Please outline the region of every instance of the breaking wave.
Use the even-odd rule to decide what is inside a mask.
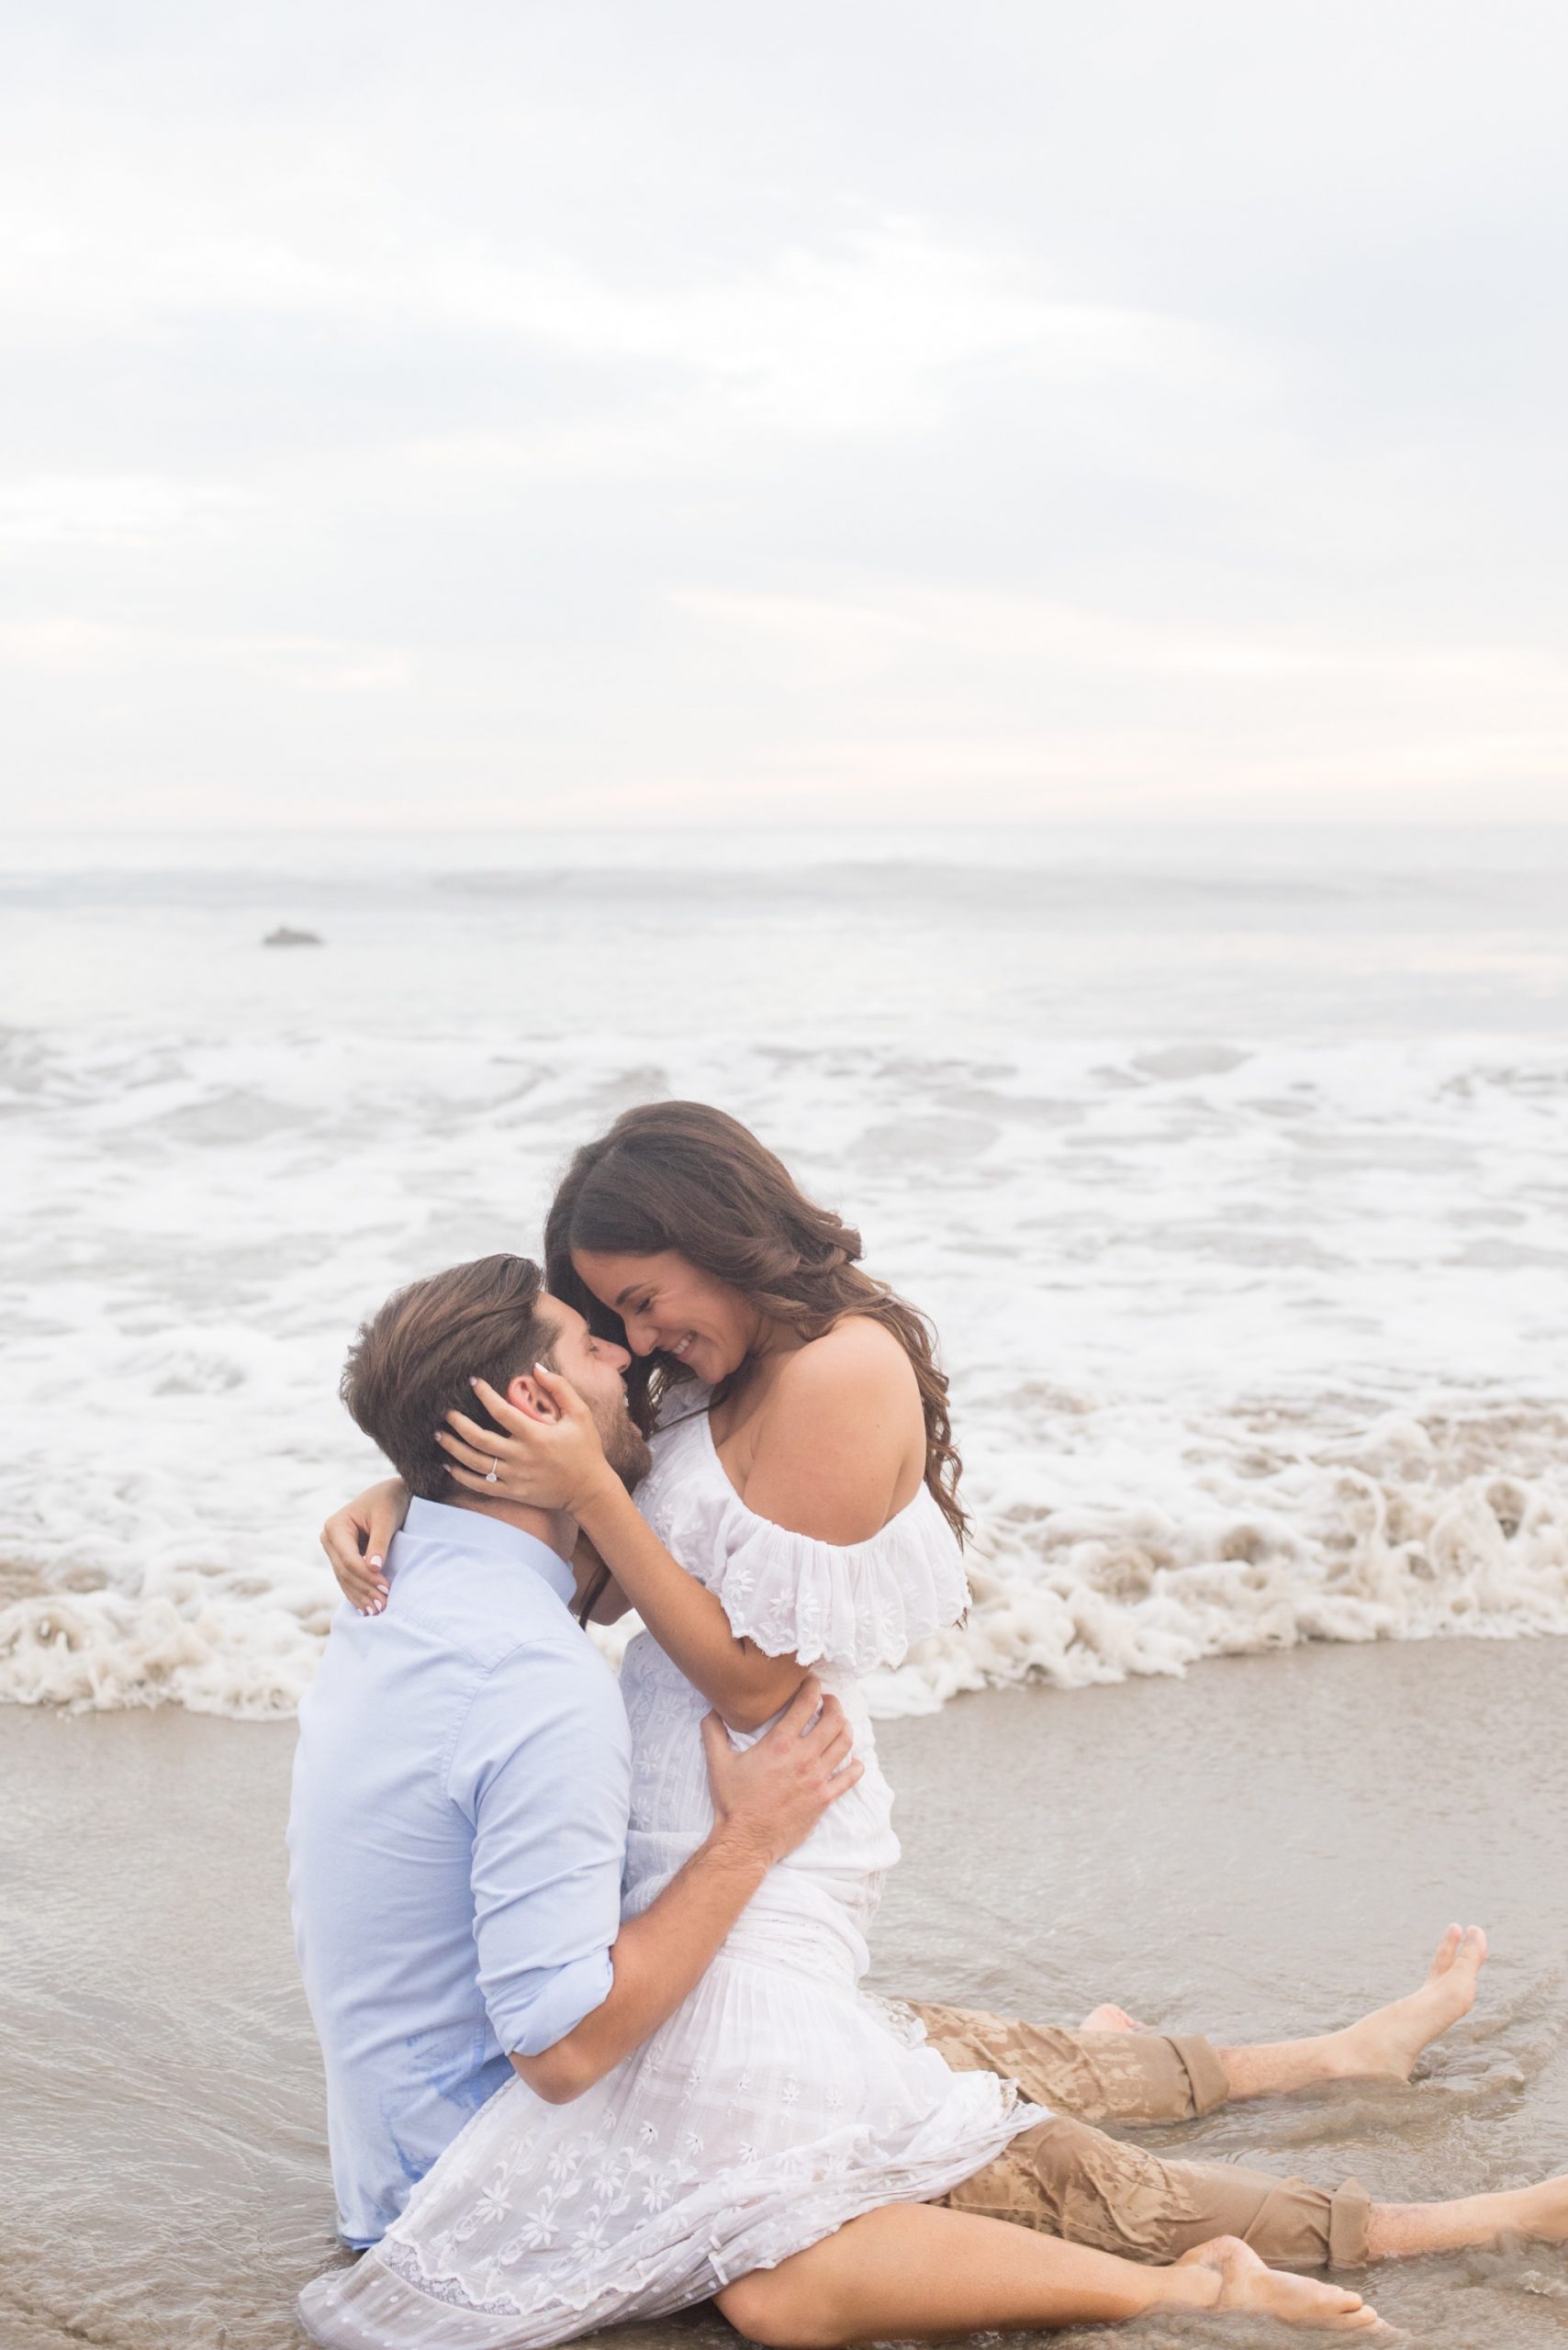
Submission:
[[[569,1151],[629,1102],[671,1092],[722,1101],[864,1229],[869,1263],[932,1314],[943,1338],[976,1534],[969,1620],[872,1685],[879,1712],[927,1711],[969,1687],[1028,1680],[1071,1687],[1304,1640],[1567,1633],[1568,1060],[1557,1041],[1568,981],[1556,873],[1404,876],[1201,871],[1189,850],[1182,875],[846,864],[827,854],[778,886],[760,854],[745,878],[655,868],[570,878],[409,874],[349,890],[270,877],[44,876],[13,889],[5,943],[43,1009],[33,1025],[0,1031],[0,1125],[18,1182],[0,1245],[7,1332],[0,1483],[0,1698],[100,1707],[164,1703],[256,1718],[289,1711],[308,1681],[337,1599],[314,1530],[377,1466],[334,1397],[344,1345],[362,1316],[411,1274],[495,1248],[535,1247],[544,1203]],[[280,921],[319,929],[325,952],[265,957],[259,941]]]

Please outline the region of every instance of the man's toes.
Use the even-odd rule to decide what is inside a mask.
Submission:
[[[1463,1930],[1457,1922],[1447,1928],[1438,1946],[1428,1972],[1428,1982],[1434,1980],[1449,1971],[1457,1956],[1462,1942]]]

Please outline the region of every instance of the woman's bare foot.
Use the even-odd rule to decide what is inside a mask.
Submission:
[[[1377,2011],[1324,2042],[1329,2072],[1345,2077],[1380,2076],[1407,2081],[1416,2061],[1423,2050],[1467,2013],[1474,2000],[1480,1969],[1487,1955],[1487,1939],[1482,1928],[1450,1926],[1439,1943],[1426,1981],[1415,1993]]]
[[[1186,2253],[1176,2265],[1210,2268],[1220,2277],[1219,2296],[1214,2306],[1222,2310],[1254,2309],[1289,2324],[1376,2340],[1391,2339],[1391,2332],[1359,2295],[1324,2282],[1270,2269],[1241,2239],[1223,2236]]]
[[[1105,2002],[1092,2009],[1082,2020],[1079,2028],[1081,2031],[1145,2032],[1150,2028],[1134,2019],[1120,2007]]]

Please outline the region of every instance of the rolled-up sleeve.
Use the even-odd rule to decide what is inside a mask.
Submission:
[[[552,2046],[604,2001],[613,1982],[610,1952],[618,1933],[630,1791],[630,1740],[615,1680],[591,1648],[573,1644],[521,1647],[489,1670],[465,1710],[448,1772],[447,1792],[472,1827],[471,1880],[480,1990],[501,2048],[510,2053],[534,2055]]]

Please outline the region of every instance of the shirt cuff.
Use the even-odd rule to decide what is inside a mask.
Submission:
[[[613,1971],[608,1950],[571,1962],[554,1972],[543,1985],[531,1987],[512,2000],[491,1998],[487,2001],[488,2014],[502,2050],[510,2054],[534,2056],[553,2046],[605,2001],[613,1983]]]

